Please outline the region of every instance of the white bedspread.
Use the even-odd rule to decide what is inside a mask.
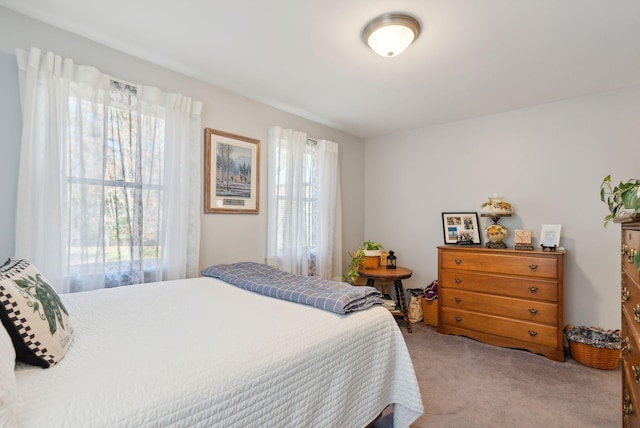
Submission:
[[[64,359],[56,366],[46,369],[19,364],[16,371],[20,396],[19,417],[23,427],[134,427],[151,426],[256,427],[261,426],[294,427],[362,427],[374,419],[387,404],[394,403],[394,425],[405,428],[423,412],[422,403],[413,367],[402,336],[393,318],[385,308],[377,307],[347,315],[339,315],[307,306],[266,297],[240,289],[213,278],[196,278],[66,295],[62,296],[76,329],[75,341]]]

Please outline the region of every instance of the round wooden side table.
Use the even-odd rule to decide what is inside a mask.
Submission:
[[[412,270],[404,267],[399,266],[394,269],[387,269],[386,266],[380,266],[376,268],[364,269],[358,269],[358,274],[367,280],[367,286],[375,286],[375,279],[388,280],[392,280],[394,284],[397,304],[401,311],[392,311],[393,316],[402,316],[404,319],[407,326],[407,331],[412,334],[411,323],[409,322],[405,296],[402,284],[402,279],[406,279],[412,276]]]

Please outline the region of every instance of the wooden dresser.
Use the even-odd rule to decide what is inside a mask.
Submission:
[[[438,333],[462,335],[498,346],[525,349],[557,361],[564,361],[563,338],[563,268],[564,251],[544,252],[540,250],[528,251],[508,249],[489,249],[482,247],[439,246],[438,250],[439,306]]]
[[[622,306],[621,337],[623,341],[622,359],[623,365],[622,395],[623,423],[624,427],[640,427],[640,411],[639,403],[640,395],[640,275],[633,262],[634,253],[640,250],[640,216],[624,220],[616,221],[621,223],[621,261],[622,265],[621,274],[621,284]]]

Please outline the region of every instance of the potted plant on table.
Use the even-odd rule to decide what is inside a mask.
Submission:
[[[373,268],[377,268],[380,264],[382,254],[383,246],[377,242],[369,241],[365,241],[362,245],[362,250],[364,254],[364,259],[362,262],[362,268],[368,269]]]
[[[610,213],[604,217],[604,228],[611,221],[625,215],[629,216],[633,216],[640,212],[640,179],[630,179],[625,182],[621,182],[617,185],[612,185],[611,176],[609,175],[603,179],[600,190],[600,195],[601,201],[607,204]],[[640,251],[634,254],[634,264],[640,272]]]
[[[352,253],[354,254],[349,253],[351,260],[347,272],[342,276],[342,280],[349,283],[354,284],[357,277],[359,276],[358,269],[367,268],[374,268],[379,266],[380,260],[384,247],[379,243],[372,241],[364,241],[361,247]]]

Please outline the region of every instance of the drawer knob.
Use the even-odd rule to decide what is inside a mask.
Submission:
[[[627,244],[622,244],[621,249],[621,255],[625,255],[628,247],[627,248]]]
[[[630,298],[630,294],[629,290],[625,287],[623,287],[621,293],[621,299],[623,303],[629,300]]]
[[[627,259],[628,263],[634,263],[634,260],[635,254],[638,252],[634,249],[632,249],[628,251]]]
[[[461,302],[461,298],[457,297],[454,298],[454,299],[456,303],[460,303]]]
[[[538,312],[538,310],[534,308],[530,308],[529,311],[531,314],[531,315],[535,316]]]
[[[460,263],[461,265],[462,260],[460,259],[455,259],[455,263],[459,265]]]
[[[634,318],[636,322],[640,323],[640,304],[637,304],[633,311],[634,313]]]
[[[631,366],[633,372],[636,384],[640,384],[640,370],[637,366],[633,365]]]
[[[538,267],[539,266],[535,264],[531,264],[530,266],[529,264],[529,268],[533,271],[536,271]]]
[[[462,318],[458,316],[455,316],[455,321],[457,322],[461,322],[462,320]]]
[[[624,415],[628,415],[633,413],[633,408],[631,402],[630,396],[627,394],[625,394],[623,402],[623,413]]]
[[[536,331],[530,330],[528,332],[531,337],[536,337],[538,333]]]
[[[463,281],[459,278],[455,278],[454,280],[456,284],[459,284]]]
[[[622,352],[626,351],[630,353],[632,352],[632,348],[630,344],[630,342],[628,336],[622,340],[622,345],[621,350]]]
[[[531,287],[529,287],[530,292],[533,294],[535,294],[537,292],[538,288],[533,286]]]

